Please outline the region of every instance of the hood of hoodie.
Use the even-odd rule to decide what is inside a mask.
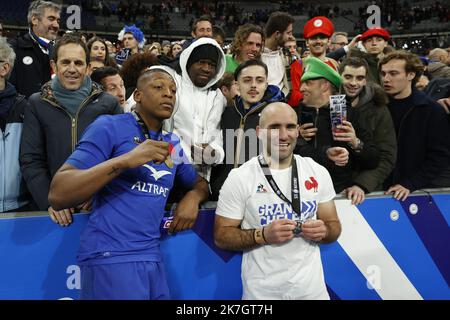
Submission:
[[[372,83],[367,83],[364,87],[359,96],[359,101],[357,105],[358,108],[367,104],[371,101],[373,101],[376,106],[382,107],[387,105],[389,101],[384,91],[379,85]]]
[[[219,57],[216,68],[216,73],[206,86],[198,89],[201,90],[207,90],[217,83],[222,77],[225,71],[226,63],[225,55],[223,51],[218,44],[214,39],[206,38],[200,38],[195,41],[181,53],[179,63],[181,69],[181,73],[183,80],[189,82],[192,86],[196,86],[192,82],[187,71],[186,66],[190,56],[194,49],[201,45],[208,44],[215,46],[219,52]]]

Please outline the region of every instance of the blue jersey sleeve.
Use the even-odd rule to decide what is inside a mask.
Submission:
[[[114,136],[112,121],[112,116],[101,116],[94,121],[91,125],[89,125],[80,141],[77,145],[76,149],[68,159],[66,163],[80,169],[88,169],[109,159],[110,159],[113,149],[115,139]]]

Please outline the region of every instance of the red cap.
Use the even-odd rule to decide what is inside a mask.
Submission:
[[[305,39],[307,39],[318,34],[323,34],[327,36],[328,38],[331,37],[334,31],[334,27],[332,22],[326,17],[322,16],[317,16],[319,17],[314,17],[314,18],[307,21],[304,27],[303,34]]]
[[[376,28],[371,28],[364,32],[362,35],[360,40],[364,42],[366,40],[371,37],[376,36],[382,37],[383,38],[387,41],[391,39],[391,37],[388,31],[383,28],[379,27],[374,27]]]

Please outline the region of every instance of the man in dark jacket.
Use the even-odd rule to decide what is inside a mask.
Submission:
[[[443,108],[429,98],[423,93],[415,89],[415,84],[422,73],[423,66],[419,58],[414,54],[404,51],[394,51],[385,56],[380,62],[379,66],[384,88],[390,99],[388,106],[392,116],[397,136],[398,149],[396,165],[391,176],[386,182],[387,194],[392,194],[398,200],[405,200],[409,194],[415,190],[426,188],[450,187],[450,129]]]
[[[15,54],[13,50],[7,43],[5,38],[0,37],[0,140],[0,212],[16,211],[26,211],[34,209],[31,205],[30,197],[26,190],[20,170],[19,161],[19,151],[21,134],[22,132],[24,111],[28,106],[27,102],[24,96],[18,95],[13,85],[7,81],[14,64]]]
[[[397,145],[395,133],[391,116],[387,107],[388,99],[382,88],[376,84],[367,82],[368,65],[366,61],[355,57],[350,57],[343,60],[339,68],[343,82],[343,88],[358,121],[368,132],[373,142],[380,151],[380,161],[376,168],[369,170],[363,170],[356,167],[353,172],[353,179],[354,185],[345,189],[348,199],[352,199],[352,204],[356,205],[362,203],[365,198],[365,193],[370,192],[383,190],[383,183],[394,168],[397,150]]]
[[[86,75],[89,56],[86,45],[80,38],[66,34],[56,43],[52,64],[56,76],[42,87],[42,91],[31,96],[29,100],[30,106],[25,113],[24,125],[21,143],[20,157],[21,169],[28,187],[40,210],[48,210],[52,218],[56,223],[55,215],[65,215],[70,222],[73,208],[56,212],[49,205],[47,198],[51,179],[59,168],[74,150],[86,127],[102,114],[115,114],[122,113],[118,100],[114,97],[102,91],[101,87],[92,81]]]
[[[10,81],[15,87],[18,93],[25,95],[27,97],[36,92],[40,91],[41,86],[51,79],[51,75],[50,58],[52,53],[53,47],[59,28],[60,12],[61,6],[49,1],[38,1],[31,2],[28,12],[28,19],[29,29],[27,33],[13,40],[11,44],[16,54],[16,64],[11,75]]]
[[[312,56],[305,60],[305,72],[302,77],[302,83],[301,90],[304,95],[303,103],[296,110],[299,115],[300,132],[301,136],[298,140],[297,146],[294,152],[302,156],[309,157],[327,168],[331,175],[336,192],[340,192],[354,185],[352,174],[354,168],[373,169],[379,164],[379,150],[372,142],[370,137],[357,120],[351,107],[347,107],[347,121],[343,120],[341,125],[336,126],[339,131],[332,129],[330,110],[330,97],[336,94],[342,82],[340,75],[323,61]]]
[[[450,79],[442,78],[436,78],[431,80],[424,91],[425,94],[442,106],[447,116],[448,121],[450,125]]]
[[[262,150],[256,135],[256,127],[259,122],[259,115],[268,104],[273,102],[284,101],[284,95],[278,87],[267,83],[268,71],[266,64],[259,60],[248,60],[239,65],[235,71],[235,79],[238,84],[240,95],[235,97],[233,104],[226,107],[222,115],[221,121],[221,125],[223,140],[223,146],[225,153],[224,163],[213,167],[210,181],[213,200],[217,198],[220,190],[230,171],[259,154]]]

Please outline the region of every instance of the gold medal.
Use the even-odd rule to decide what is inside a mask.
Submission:
[[[171,155],[168,155],[164,162],[168,168],[173,168],[174,164],[170,156]]]

